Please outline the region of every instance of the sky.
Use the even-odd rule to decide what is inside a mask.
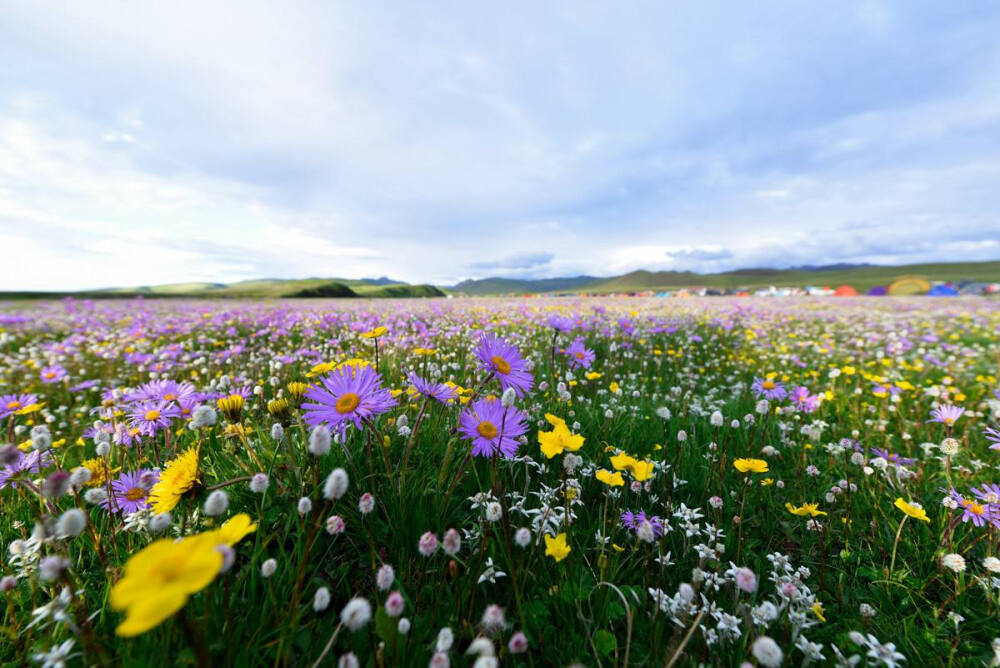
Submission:
[[[134,2],[6,0],[0,11],[0,290],[56,290],[258,278],[377,277],[449,285],[465,278],[613,275],[637,269],[719,271],[745,267],[1000,260],[1000,4],[978,0],[863,2],[477,2]]]

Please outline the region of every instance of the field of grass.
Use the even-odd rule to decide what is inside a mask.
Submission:
[[[599,300],[180,301],[176,300],[34,301],[0,313],[0,434],[0,592],[0,663],[60,665],[618,666],[991,665],[1000,643],[1000,451],[999,303],[982,299],[784,300]]]

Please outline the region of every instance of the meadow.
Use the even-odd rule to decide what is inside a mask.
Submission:
[[[984,299],[580,299],[517,300],[62,300],[0,305],[0,659],[5,665],[558,666],[1000,665],[1000,383],[1000,301]]]

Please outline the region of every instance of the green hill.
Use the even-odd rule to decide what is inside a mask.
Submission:
[[[659,291],[695,287],[727,289],[746,288],[824,286],[836,287],[848,283],[862,292],[879,285],[888,285],[900,277],[917,276],[932,282],[949,281],[1000,282],[1000,261],[964,263],[935,263],[894,266],[859,265],[837,265],[829,267],[808,267],[791,269],[749,268],[726,272],[702,274],[688,271],[664,271],[656,272],[641,270],[614,277],[598,278],[583,276],[571,278],[543,279],[520,279],[490,278],[465,281],[449,288],[453,293],[471,295],[496,295],[558,293],[567,292],[597,294]]]

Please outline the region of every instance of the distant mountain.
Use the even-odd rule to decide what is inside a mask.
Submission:
[[[575,277],[544,279],[517,279],[496,277],[483,279],[468,279],[448,288],[450,292],[457,294],[472,295],[519,294],[530,293],[544,293],[570,291],[581,288],[600,279],[590,276],[577,276]]]
[[[319,278],[297,279],[258,279],[235,282],[230,284],[218,283],[186,283],[72,292],[0,292],[0,299],[59,298],[63,297],[90,298],[126,298],[135,297],[158,298],[232,298],[255,299],[280,298],[355,298],[360,297],[377,298],[438,297],[446,296],[442,289],[429,285],[408,285],[384,277],[379,279],[329,279]]]
[[[361,279],[361,282],[370,285],[380,286],[405,284],[399,281],[384,276],[377,278],[369,278]]]
[[[987,262],[919,264],[896,266],[844,263],[814,266],[803,266],[786,269],[764,268],[745,268],[727,272],[702,274],[688,271],[653,271],[639,270],[618,276],[599,278],[585,276],[536,280],[526,279],[491,278],[464,281],[447,289],[455,294],[478,295],[531,294],[568,292],[597,294],[659,291],[690,287],[729,289],[745,288],[754,289],[773,285],[779,287],[815,285],[819,286],[849,284],[860,290],[866,290],[878,285],[886,285],[903,276],[918,276],[931,281],[969,281],[1000,282],[1000,261]]]

